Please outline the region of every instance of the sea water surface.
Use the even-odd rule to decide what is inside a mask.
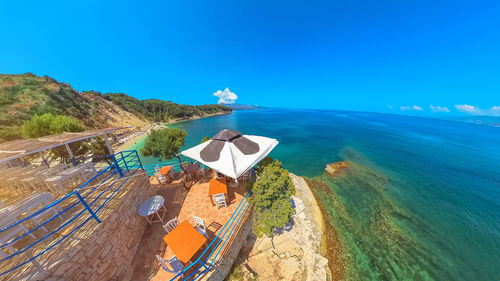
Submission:
[[[346,269],[334,279],[357,280],[500,280],[500,128],[442,120],[396,115],[345,111],[289,110],[267,109],[263,110],[237,111],[232,114],[179,123],[174,125],[187,130],[186,147],[195,146],[205,136],[212,136],[222,129],[229,129],[276,138],[280,142],[271,155],[283,162],[285,168],[296,174],[307,177],[325,212],[325,219],[336,234],[342,250],[329,249],[334,266],[342,265]],[[351,168],[334,177],[324,173],[325,164],[341,160],[350,162]],[[138,142],[135,148],[140,148],[143,142]],[[154,159],[148,158],[146,162],[153,163]]]

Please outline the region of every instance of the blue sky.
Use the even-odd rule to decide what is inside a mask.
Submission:
[[[466,112],[476,114],[500,114],[500,94],[500,1],[313,1],[187,1],[52,1],[45,3],[38,1],[9,1],[3,3],[0,12],[0,73],[17,73],[32,72],[38,75],[47,75],[68,83],[79,90],[94,90],[102,92],[123,92],[138,98],[157,98],[187,104],[217,103],[218,98],[212,94],[227,87],[238,96],[237,103],[254,104],[276,107],[339,109],[422,114],[431,112],[430,104],[437,111]]]

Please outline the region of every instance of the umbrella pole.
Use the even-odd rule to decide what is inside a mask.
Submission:
[[[235,181],[230,183],[230,187],[235,188],[237,188],[239,185],[238,179],[237,178],[233,180]]]

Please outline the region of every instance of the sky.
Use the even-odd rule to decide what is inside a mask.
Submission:
[[[334,109],[417,114],[459,114],[500,115],[500,1],[401,1],[269,1],[216,1],[19,1],[4,1],[0,14],[0,73],[32,73],[49,76],[70,84],[79,91],[122,92],[141,99],[156,98],[186,104],[201,104],[216,103],[230,93],[229,102],[273,107]]]

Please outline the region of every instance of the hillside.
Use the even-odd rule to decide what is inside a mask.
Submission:
[[[10,75],[0,74],[0,142],[20,138],[18,130],[19,126],[34,115],[47,113],[60,114],[77,118],[89,129],[100,128],[112,126],[143,126],[153,122],[165,122],[217,114],[231,113],[231,109],[227,107],[218,105],[206,105],[196,106],[176,104],[172,102],[152,99],[146,100],[140,100],[121,93],[117,94],[113,93],[103,94],[93,91],[79,92],[71,87],[69,83],[63,83],[47,76],[40,77],[30,73],[19,75]]]
[[[242,104],[233,103],[235,104],[221,104],[228,107],[229,107],[233,110],[251,110],[260,109],[264,109],[265,107],[260,106],[256,105]]]

